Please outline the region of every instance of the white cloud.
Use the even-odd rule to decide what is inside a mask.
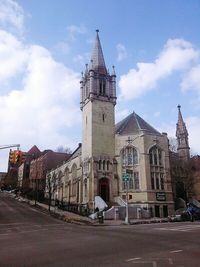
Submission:
[[[78,26],[74,25],[69,25],[71,26],[67,26],[67,31],[69,35],[69,37],[73,42],[76,38],[76,35],[79,34],[85,34],[87,31],[86,27],[82,25]]]
[[[199,52],[194,48],[192,44],[182,39],[169,39],[165,45],[163,49],[154,62],[150,63],[145,63],[141,62],[137,63],[137,69],[130,69],[128,73],[120,77],[119,86],[121,90],[121,97],[127,99],[131,99],[139,97],[149,91],[155,88],[158,81],[167,77],[175,71],[183,70],[189,66],[191,62],[198,58]]]
[[[54,148],[61,144],[71,146],[70,135],[70,128],[75,125],[79,125],[81,118],[81,114],[77,105],[79,94],[79,74],[70,69],[66,68],[62,63],[56,62],[48,50],[41,46],[34,45],[26,46],[10,34],[4,35],[10,40],[7,54],[4,49],[0,49],[0,59],[3,58],[6,67],[6,62],[10,62],[11,66],[11,70],[7,71],[0,68],[1,80],[7,79],[9,83],[9,78],[17,74],[21,68],[23,78],[21,81],[21,87],[19,91],[10,79],[10,85],[11,91],[5,95],[0,96],[0,110],[1,132],[0,134],[1,144],[20,143],[23,149],[28,149],[35,144],[44,148]],[[9,53],[9,51],[15,51],[15,53]],[[24,49],[20,48],[27,47]]]
[[[196,65],[198,66],[193,67],[185,76],[181,84],[181,87],[183,91],[190,90],[196,90],[200,95],[200,65]]]
[[[0,24],[4,26],[4,27],[6,26],[17,29],[20,33],[23,31],[24,25],[24,13],[23,9],[16,1],[10,0],[0,0]]]
[[[7,79],[12,77],[14,76],[23,70],[28,57],[28,52],[26,46],[19,41],[15,36],[5,31],[1,30],[0,31],[0,63],[1,61],[0,68],[0,84],[3,82],[7,81]]]
[[[128,109],[119,110],[117,107],[115,117],[116,124],[117,123],[127,117],[130,113]]]
[[[127,58],[127,52],[125,46],[123,44],[119,43],[118,45],[117,43],[117,54],[118,52],[117,60],[120,61],[121,61]]]
[[[199,153],[200,149],[200,144],[199,140],[200,132],[200,117],[197,117],[193,116],[195,117],[190,117],[186,118],[186,125],[188,130],[189,136],[189,143],[192,153],[196,154]]]

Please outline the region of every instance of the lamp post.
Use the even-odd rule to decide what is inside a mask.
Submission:
[[[128,188],[129,174],[125,173],[127,174],[123,174],[122,178],[125,183],[126,187],[126,210],[125,223],[128,224],[129,224],[129,218],[128,203]]]

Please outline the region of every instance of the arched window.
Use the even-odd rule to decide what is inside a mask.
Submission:
[[[105,170],[105,164],[106,164],[105,160],[103,160],[103,170]]]
[[[154,190],[164,190],[164,168],[163,163],[162,150],[156,146],[155,146],[151,148],[149,152],[149,157],[151,176],[151,189]]]
[[[122,164],[128,166],[129,166],[133,165],[138,164],[138,153],[136,149],[133,147],[129,146],[125,148],[124,148],[121,153],[122,155]]]
[[[162,151],[156,146],[155,146],[151,148],[149,152],[150,159],[150,163],[151,165],[155,165],[159,166],[163,165],[162,160]]]
[[[100,171],[101,169],[102,161],[100,159],[99,162],[99,166],[98,167]]]
[[[107,172],[109,169],[109,161],[107,161]]]
[[[76,164],[73,164],[72,169],[72,195],[75,196],[77,192],[76,191],[76,184],[77,172],[77,168]]]
[[[106,82],[105,78],[101,78],[99,81],[99,94],[104,96],[106,93]]]
[[[66,166],[64,173],[64,177],[65,183],[68,182],[69,178],[69,170]]]
[[[73,164],[72,169],[72,180],[73,180],[77,178],[77,168],[76,164]]]

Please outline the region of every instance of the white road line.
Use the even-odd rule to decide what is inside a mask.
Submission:
[[[128,262],[138,260],[142,259],[139,257],[135,257],[137,258],[132,258],[125,260]]]
[[[182,250],[173,250],[175,251],[170,251],[170,253],[178,253],[184,251]]]

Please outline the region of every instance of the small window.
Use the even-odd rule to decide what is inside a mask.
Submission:
[[[155,173],[151,172],[151,187],[154,191],[155,188],[154,179],[154,174]]]
[[[102,114],[102,119],[104,123],[105,120],[105,116],[106,115]]]
[[[105,160],[103,160],[103,170],[105,170]]]
[[[107,172],[109,169],[109,161],[107,161]]]
[[[98,165],[100,171],[101,169],[101,160],[99,160],[99,167]]]

